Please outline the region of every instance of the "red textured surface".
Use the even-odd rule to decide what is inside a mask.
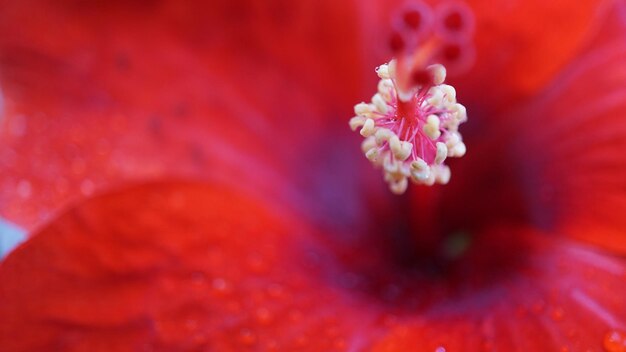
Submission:
[[[605,336],[626,316],[623,294],[626,289],[626,259],[604,255],[584,246],[549,238],[526,229],[494,228],[446,275],[424,272],[417,267],[406,267],[389,258],[385,245],[358,247],[360,256],[341,254],[341,247],[324,242],[324,237],[284,212],[278,214],[236,193],[206,185],[172,182],[138,186],[92,199],[61,216],[0,264],[0,336],[5,351],[115,351],[282,350],[339,351],[372,347],[381,351],[432,351],[441,346],[451,351],[477,351],[490,346],[498,349],[551,351],[566,348],[573,351],[599,348]],[[518,239],[497,250],[503,254],[499,258],[488,255],[505,235]]]
[[[304,1],[292,4],[276,1],[272,3],[213,1],[197,8],[182,6],[176,1],[148,1],[129,5],[124,2],[97,2],[69,1],[61,5],[54,1],[5,2],[0,13],[0,55],[0,73],[5,109],[0,138],[1,214],[29,229],[49,218],[50,213],[69,201],[122,181],[177,175],[220,179],[232,183],[249,184],[252,189],[276,187],[275,173],[285,173],[286,166],[299,156],[297,149],[311,144],[327,121],[351,113],[351,102],[358,99],[362,68],[351,56],[359,50],[350,5],[338,6],[334,2]],[[292,133],[307,130],[306,136]]]
[[[0,2],[0,81],[6,111],[0,125],[0,214],[34,231],[31,239],[0,264],[0,349],[10,351],[70,350],[183,350],[352,350],[411,351],[458,350],[554,351],[621,350],[626,332],[626,249],[624,145],[626,80],[623,24],[588,2],[519,1],[500,7],[479,0],[469,2],[476,14],[477,63],[472,71],[456,79],[460,102],[468,106],[470,121],[462,128],[469,155],[451,164],[453,179],[447,187],[411,188],[408,197],[389,197],[378,172],[368,166],[346,124],[353,104],[369,97],[375,87],[373,67],[387,59],[386,42],[389,2],[282,1],[260,2],[212,1],[191,9],[175,1],[108,2],[30,1]],[[173,176],[195,179],[199,182],[145,182]],[[119,188],[130,181],[139,185]]]

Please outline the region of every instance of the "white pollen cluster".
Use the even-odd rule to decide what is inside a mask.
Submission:
[[[393,59],[389,64],[380,65],[376,71],[379,77],[378,90],[369,103],[360,103],[354,106],[355,116],[350,120],[349,125],[353,131],[359,130],[365,139],[362,143],[362,150],[368,160],[377,167],[382,168],[385,180],[394,194],[402,194],[407,190],[409,180],[416,184],[431,185],[436,183],[448,184],[452,172],[444,162],[448,157],[462,157],[466,151],[466,147],[458,130],[459,125],[467,120],[466,107],[456,102],[456,92],[453,87],[445,84],[446,70],[441,64],[429,65],[424,72],[429,79],[425,82],[415,83],[407,92],[398,88],[396,73],[396,63]]]

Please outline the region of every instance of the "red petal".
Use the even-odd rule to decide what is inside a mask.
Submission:
[[[535,220],[543,226],[554,228],[559,232],[603,246],[613,251],[626,253],[626,155],[626,64],[626,38],[623,21],[614,17],[608,20],[596,43],[589,53],[578,58],[567,69],[548,89],[541,93],[537,103],[525,110],[520,119],[516,133],[519,139],[518,151],[521,159],[528,161],[526,181],[530,200],[534,198]]]
[[[281,221],[262,206],[235,193],[206,186],[171,183],[161,183],[112,194],[94,199],[66,213],[9,256],[0,266],[0,336],[3,341],[3,351],[86,350],[98,351],[215,349],[232,350],[251,347],[266,348],[279,344],[308,344],[315,340],[311,330],[329,338],[318,342],[324,351],[337,341],[324,329],[332,329],[332,314],[321,310],[315,314],[310,298],[322,298],[305,274],[297,269],[294,239],[307,229],[284,213]]]
[[[530,95],[548,83],[570,60],[578,55],[582,47],[603,19],[606,6],[595,0],[577,1],[575,5],[566,0],[550,1],[533,0],[502,3],[495,4],[487,0],[468,0],[469,5],[475,10],[477,26],[476,30],[477,62],[475,68],[468,74],[465,90],[461,89],[467,99],[478,101],[488,99],[493,104],[502,98],[506,102],[511,95]]]
[[[499,350],[599,349],[606,335],[623,328],[626,306],[622,296],[626,289],[626,261],[584,247],[510,228],[494,229],[459,262],[458,276],[431,276],[398,265],[381,246],[368,246],[363,238],[342,256],[326,237],[315,234],[284,211],[269,210],[230,191],[207,186],[176,183],[165,183],[143,186],[92,199],[58,218],[0,264],[0,336],[5,351],[46,350],[240,350],[244,349],[325,351],[369,348],[374,344],[381,350],[392,350],[393,346],[415,346],[414,350],[432,351],[441,345],[451,350],[478,351],[487,345]],[[350,238],[350,233],[331,237],[337,244]],[[514,259],[508,269],[498,264]],[[518,241],[501,242],[505,235]],[[498,257],[487,255],[496,252],[509,254]],[[494,252],[496,242],[505,245]]]
[[[176,175],[219,179],[229,183],[244,184],[255,190],[270,189],[276,193],[293,161],[323,131],[329,118],[349,114],[359,88],[361,65],[352,55],[360,49],[350,3],[338,4],[334,1],[224,1],[199,2],[193,7],[183,6],[177,1],[112,2],[54,1],[4,2],[0,8],[0,85],[4,98],[5,111],[0,132],[0,214],[30,229],[69,200],[122,181]]]
[[[568,243],[548,241],[544,238],[534,242],[536,252],[525,258],[526,268],[516,275],[467,301],[460,298],[456,301],[452,299],[441,307],[435,307],[423,314],[398,324],[380,341],[376,344],[375,351],[501,351],[570,351],[601,350],[607,338],[624,335],[626,324],[626,305],[621,298],[626,289],[626,263],[624,259],[603,255],[591,249]],[[517,236],[522,233],[512,231],[510,235]]]

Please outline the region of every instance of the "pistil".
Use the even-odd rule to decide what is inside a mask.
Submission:
[[[429,20],[430,9],[424,4],[410,9],[400,17],[410,32],[420,34],[416,39],[395,31],[390,38],[390,46],[398,58],[376,68],[376,72],[379,78],[378,91],[372,98],[370,103],[360,103],[355,106],[355,116],[350,121],[350,126],[355,132],[357,128],[365,139],[362,144],[363,153],[375,166],[383,169],[384,177],[392,193],[401,194],[407,190],[409,180],[417,184],[432,185],[436,183],[445,184],[450,180],[451,171],[443,162],[449,157],[462,157],[467,150],[458,131],[459,125],[467,120],[466,109],[456,101],[456,90],[451,86],[444,84],[447,72],[446,68],[436,61],[464,60],[462,48],[468,46],[466,30],[472,30],[466,9],[456,9],[449,4],[443,7],[438,18],[444,23],[435,23]],[[446,52],[451,45],[459,50],[455,58],[451,58]]]

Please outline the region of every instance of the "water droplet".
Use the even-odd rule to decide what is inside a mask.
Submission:
[[[607,333],[604,338],[603,345],[604,349],[608,352],[626,352],[626,333],[616,330],[612,330]]]
[[[256,343],[257,339],[256,335],[249,329],[248,329],[243,328],[239,333],[239,341],[244,345],[250,346]]]
[[[94,193],[95,187],[94,182],[89,179],[86,179],[81,182],[80,187],[81,193],[85,196],[89,196]]]
[[[20,180],[17,185],[16,190],[18,194],[22,199],[29,199],[32,193],[32,187],[30,182],[25,180]]]
[[[552,311],[551,316],[554,321],[558,321],[562,320],[564,315],[564,311],[563,308],[559,307],[557,307]]]
[[[230,290],[230,284],[225,280],[221,278],[217,278],[213,279],[212,284],[213,289],[219,293],[228,293]]]
[[[344,339],[340,338],[336,340],[335,340],[334,344],[336,349],[341,350],[345,350],[346,348],[346,342]]]
[[[436,352],[446,352],[446,351],[445,347],[441,346],[440,346],[436,348],[435,351]]]
[[[26,118],[22,115],[15,115],[10,121],[10,131],[14,136],[19,137],[23,136],[26,133],[27,129],[27,122]]]
[[[258,322],[263,325],[269,324],[272,321],[273,317],[270,311],[266,308],[258,308],[255,314]]]

